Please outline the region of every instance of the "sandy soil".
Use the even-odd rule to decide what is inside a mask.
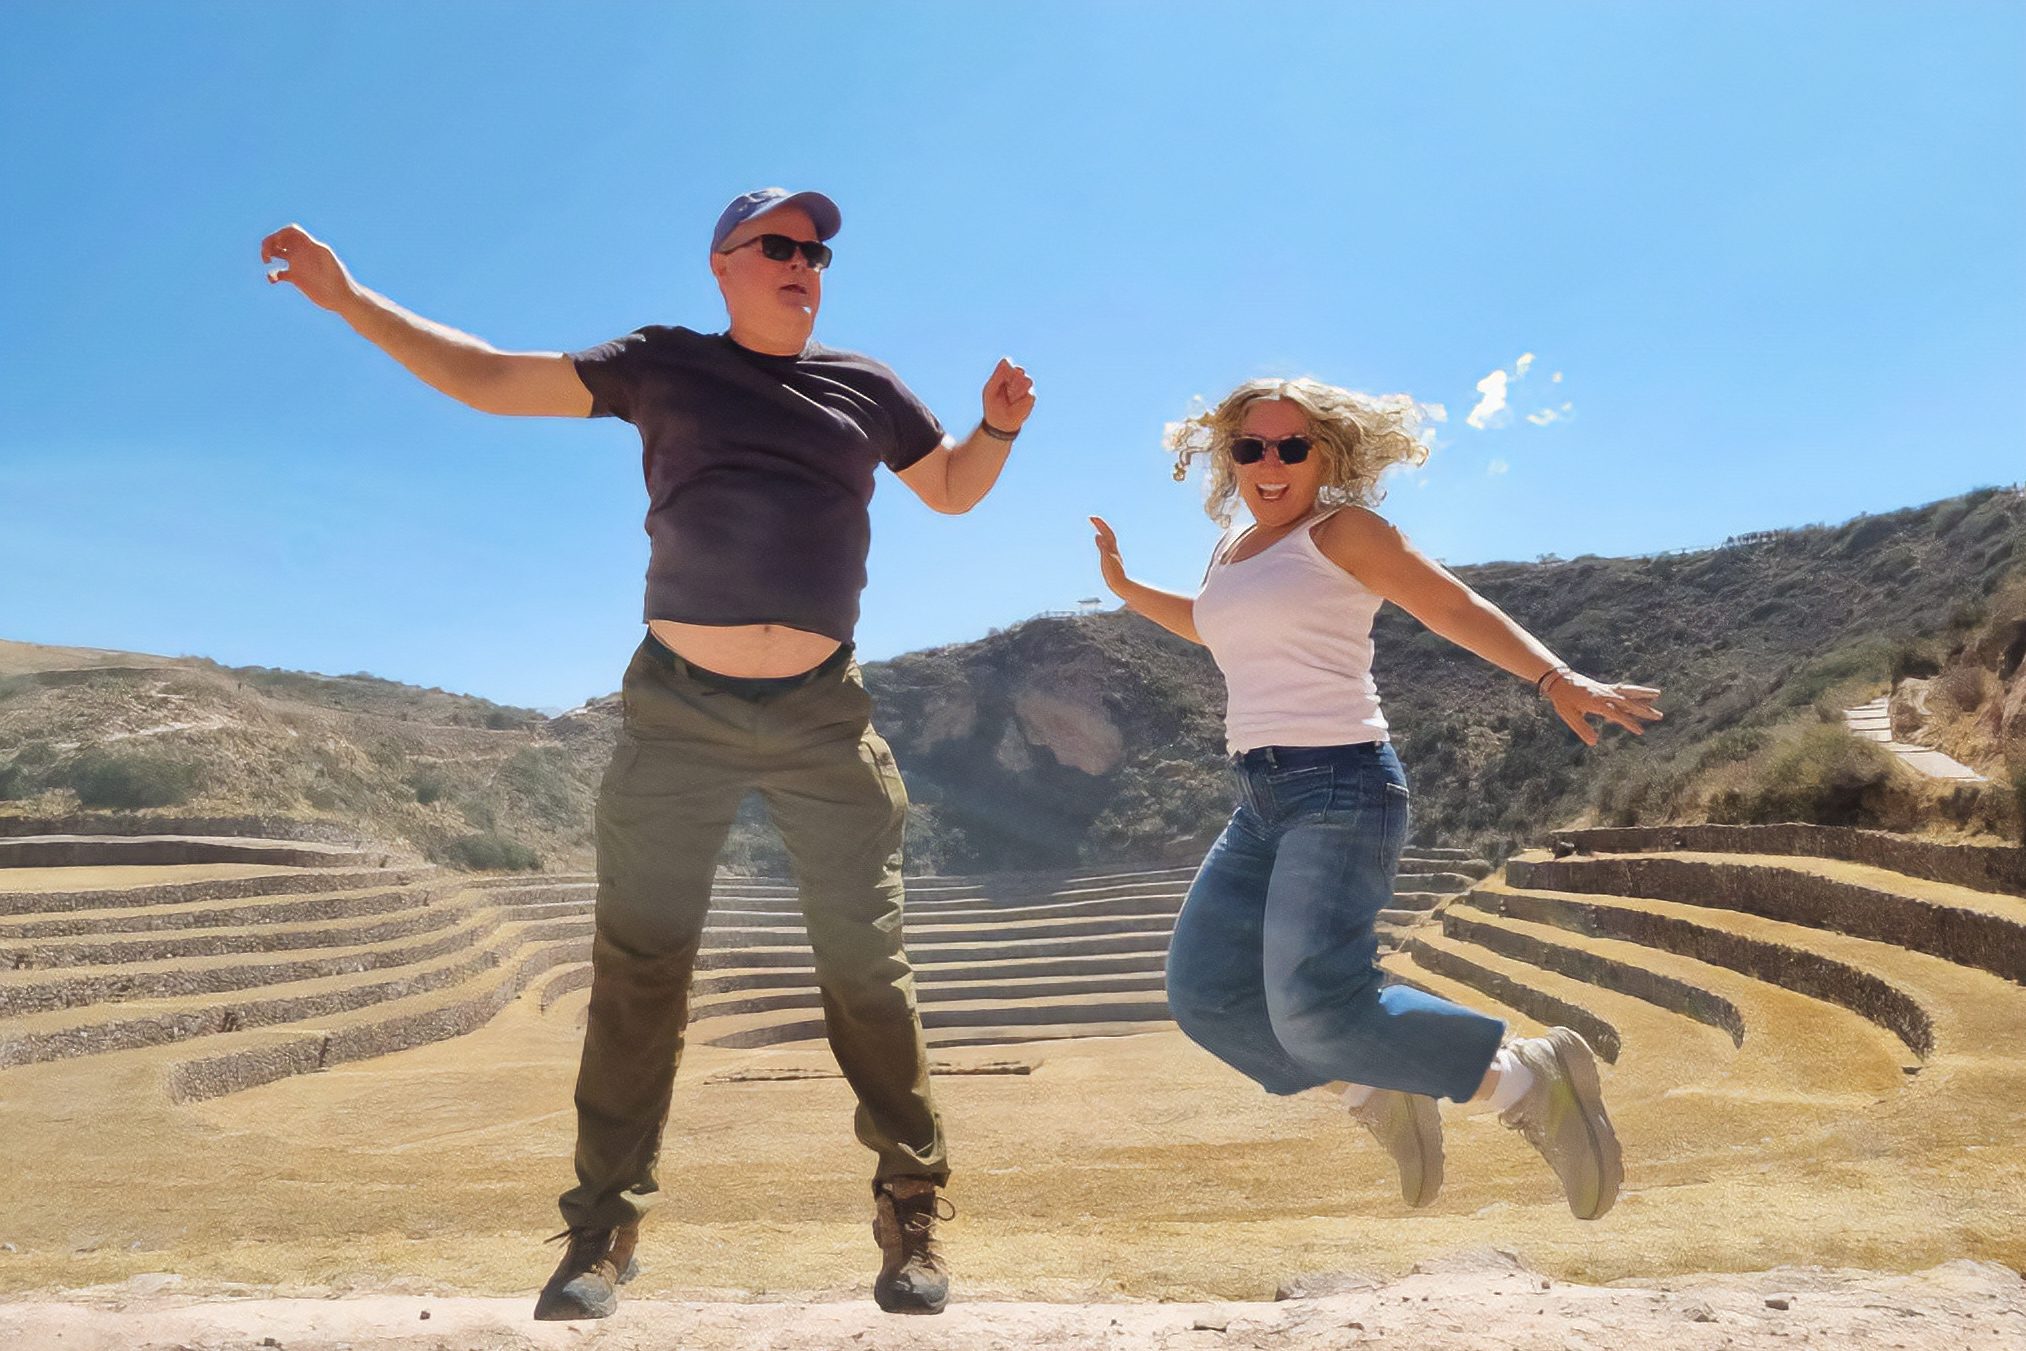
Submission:
[[[956,1220],[943,1227],[960,1302],[941,1320],[882,1319],[864,1296],[873,1271],[867,1154],[851,1136],[852,1097],[819,1045],[750,1052],[697,1047],[684,1068],[662,1158],[665,1199],[643,1234],[644,1270],[616,1322],[573,1331],[526,1322],[530,1296],[556,1261],[554,1197],[568,1182],[581,992],[544,1011],[527,995],[474,1035],[194,1105],[171,1105],[161,1086],[174,1046],[23,1067],[0,1078],[0,1347],[290,1347],[1175,1346],[1349,1345],[1618,1347],[1665,1328],[1655,1346],[1941,1346],[2026,1345],[2016,1271],[2026,1260],[2025,1068],[2014,1055],[1939,1056],[1908,1077],[1896,1042],[1852,1016],[1818,1042],[1733,1047],[1728,1037],[1680,1018],[1629,1044],[1606,1086],[1628,1159],[1619,1207],[1594,1225],[1572,1220],[1541,1160],[1488,1116],[1447,1115],[1448,1184],[1433,1207],[1409,1211],[1381,1151],[1322,1098],[1270,1099],[1172,1033],[938,1053],[961,1065],[1018,1059],[1030,1073],[944,1075],[937,1088],[953,1149]],[[1491,1248],[1516,1252],[1525,1269],[1477,1267],[1437,1290],[1409,1272],[1438,1255]],[[1275,1305],[1277,1288],[1346,1271],[1398,1284]],[[1788,1272],[1715,1281],[1703,1275],[1807,1266],[1872,1274]]]
[[[1644,1345],[1664,1348],[1891,1347],[1922,1351],[2010,1351],[2026,1343],[2026,1281],[1998,1265],[1958,1261],[1911,1277],[1794,1267],[1752,1275],[1589,1286],[1553,1282],[1504,1253],[1482,1250],[1424,1263],[1402,1280],[1384,1283],[1346,1273],[1316,1283],[1322,1290],[1274,1303],[1083,1303],[958,1302],[936,1319],[880,1315],[868,1301],[753,1303],[630,1301],[610,1321],[570,1325],[533,1323],[527,1300],[356,1294],[346,1298],[188,1298],[173,1276],[139,1276],[122,1288],[88,1292],[66,1302],[0,1305],[0,1342],[28,1351],[197,1351],[268,1347],[299,1351],[522,1351],[529,1348],[720,1349],[830,1347],[973,1351],[995,1348],[1182,1348],[1223,1351],[1245,1348],[1390,1346],[1462,1351],[1549,1347],[1588,1351]]]
[[[115,865],[92,867],[12,867],[0,869],[0,891],[37,893],[85,891],[116,891],[168,882],[178,883],[241,878],[306,871],[263,864],[223,863],[179,866],[171,873],[161,867],[142,865]]]

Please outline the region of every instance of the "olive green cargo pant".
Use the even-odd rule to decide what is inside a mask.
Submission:
[[[656,1167],[686,1026],[691,979],[718,855],[745,793],[758,790],[792,857],[831,1049],[858,1098],[855,1133],[878,1157],[874,1180],[907,1175],[948,1178],[941,1123],[933,1106],[913,974],[902,944],[901,854],[907,797],[889,748],[870,726],[871,704],[855,664],[842,657],[801,686],[758,698],[721,688],[649,638],[633,658],[623,682],[624,729],[600,789],[596,812],[598,885],[589,1018],[576,1092],[578,1185],[560,1198],[564,1219],[571,1227],[614,1227],[637,1222],[657,1197]]]

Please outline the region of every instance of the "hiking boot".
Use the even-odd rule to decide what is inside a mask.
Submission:
[[[944,1309],[948,1296],[949,1270],[935,1244],[934,1229],[937,1219],[954,1219],[954,1205],[938,1194],[936,1180],[926,1177],[896,1177],[877,1184],[874,1235],[882,1251],[883,1264],[873,1289],[878,1308],[889,1313],[936,1314]],[[939,1207],[947,1207],[948,1214],[939,1214]]]
[[[539,1296],[533,1317],[538,1320],[560,1321],[610,1317],[618,1309],[617,1287],[636,1277],[639,1267],[634,1255],[638,1237],[637,1224],[613,1229],[573,1228],[553,1237],[550,1242],[568,1240],[565,1255]]]
[[[1412,1207],[1426,1206],[1435,1199],[1442,1184],[1444,1155],[1440,1119],[1436,1101],[1428,1096],[1391,1090],[1374,1090],[1361,1105],[1347,1109],[1352,1119],[1365,1127],[1389,1153],[1398,1167],[1403,1199]]]
[[[1567,1027],[1554,1027],[1543,1037],[1516,1039],[1506,1048],[1531,1071],[1535,1079],[1522,1099],[1500,1114],[1501,1123],[1520,1132],[1546,1159],[1561,1182],[1572,1213],[1579,1219],[1596,1219],[1612,1208],[1622,1179],[1621,1149],[1605,1110],[1594,1055],[1581,1036]]]

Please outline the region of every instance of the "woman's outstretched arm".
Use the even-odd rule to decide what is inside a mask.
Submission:
[[[1636,734],[1663,715],[1651,706],[1660,690],[1632,684],[1607,684],[1574,672],[1549,649],[1497,607],[1417,549],[1391,524],[1365,508],[1349,507],[1335,513],[1317,530],[1316,541],[1324,554],[1381,597],[1398,605],[1434,632],[1538,687],[1563,719],[1586,744],[1595,745],[1598,733],[1587,718],[1600,716]]]
[[[1165,591],[1132,581],[1126,576],[1114,532],[1104,520],[1093,515],[1090,519],[1096,531],[1096,544],[1105,585],[1132,610],[1191,642],[1202,643],[1193,623],[1193,601],[1190,597]]]

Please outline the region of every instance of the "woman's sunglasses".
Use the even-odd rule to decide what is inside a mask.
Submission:
[[[766,233],[722,251],[727,254],[757,244],[765,258],[778,262],[788,262],[798,250],[811,270],[821,271],[829,265],[833,256],[832,250],[825,244],[814,241],[800,241],[781,234]]]
[[[1261,462],[1269,449],[1274,450],[1281,464],[1287,466],[1297,465],[1306,460],[1312,447],[1312,439],[1301,435],[1292,435],[1274,440],[1268,440],[1251,436],[1234,437],[1229,446],[1230,456],[1234,463],[1241,465],[1251,465]]]

